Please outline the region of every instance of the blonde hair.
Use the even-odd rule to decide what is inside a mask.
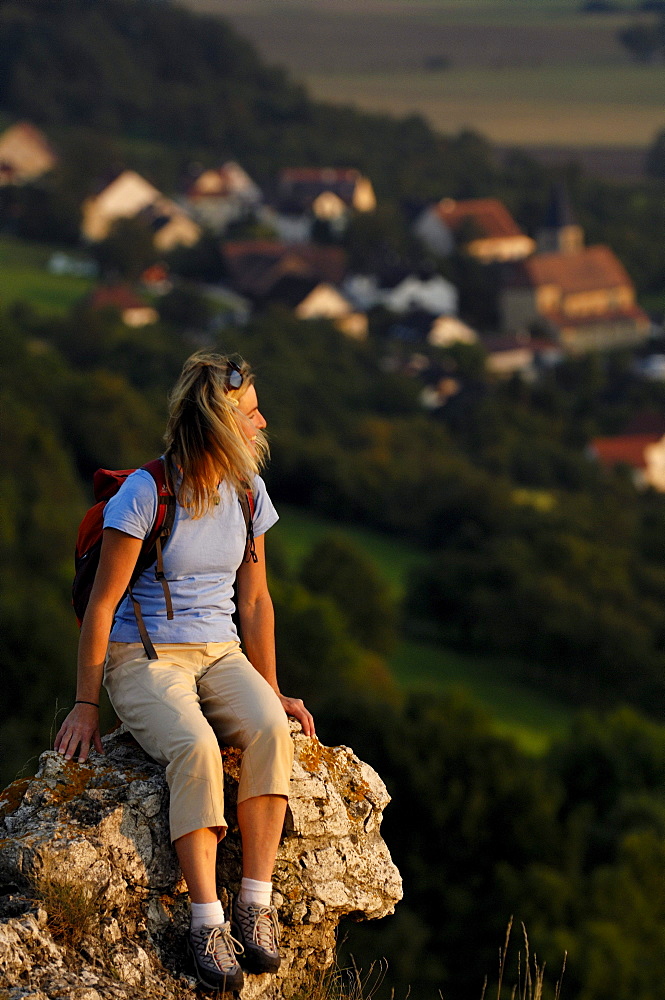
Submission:
[[[268,447],[265,435],[257,428],[251,448],[240,423],[246,419],[237,407],[240,399],[255,380],[250,368],[243,359],[231,359],[225,356],[200,351],[194,354],[185,362],[182,372],[169,397],[169,418],[165,434],[165,456],[170,482],[180,504],[187,507],[193,518],[202,517],[218,499],[218,485],[224,481],[239,495],[249,486],[267,458]],[[236,389],[229,386],[229,374],[236,366],[242,376],[242,385]],[[181,476],[176,483],[176,469]]]

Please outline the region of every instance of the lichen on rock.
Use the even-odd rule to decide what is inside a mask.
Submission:
[[[196,990],[185,956],[189,909],[186,890],[168,834],[168,793],[164,772],[122,729],[104,739],[106,755],[92,754],[86,764],[67,762],[52,750],[43,753],[36,778],[16,782],[0,794],[0,980],[10,1000],[56,996],[73,1000],[112,1000],[137,996],[184,1000]],[[275,1000],[306,995],[308,984],[333,962],[336,931],[341,918],[372,919],[390,914],[401,897],[401,880],[380,834],[381,813],[390,799],[379,776],[345,747],[328,748],[302,734],[297,723],[292,723],[295,757],[285,829],[276,863],[274,885],[282,932],[282,965],[277,975],[246,976],[243,1000]],[[221,899],[227,910],[241,880],[241,853],[235,811],[240,756],[236,749],[223,750],[229,831],[218,851],[217,873]]]

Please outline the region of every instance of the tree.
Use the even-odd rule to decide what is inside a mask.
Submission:
[[[112,278],[120,277],[130,281],[136,281],[147,267],[154,263],[159,257],[154,245],[154,234],[146,222],[138,218],[121,218],[115,221],[107,237],[103,240],[93,245],[91,252],[97,261],[103,275]]]
[[[314,593],[326,595],[334,601],[343,616],[350,634],[362,646],[385,656],[393,649],[397,636],[397,612],[387,586],[373,564],[344,537],[329,536],[314,546],[302,567],[300,577],[304,585]]]
[[[657,25],[647,25],[638,23],[619,30],[618,39],[635,61],[642,63],[652,62],[657,54],[661,53],[662,45],[661,33]]]
[[[665,130],[661,130],[654,138],[647,152],[645,164],[646,173],[650,176],[657,179],[665,179]]]

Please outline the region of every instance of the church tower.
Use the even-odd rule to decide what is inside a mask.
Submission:
[[[582,249],[584,244],[584,231],[576,222],[571,209],[565,184],[561,182],[553,185],[549,203],[543,226],[539,231],[537,237],[537,252],[542,253],[575,253]]]

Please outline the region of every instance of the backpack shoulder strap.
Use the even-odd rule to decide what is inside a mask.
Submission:
[[[158,458],[145,464],[142,468],[152,476],[157,490],[157,509],[153,525],[143,544],[142,551],[128,589],[141,639],[149,659],[157,659],[156,652],[145,627],[140,606],[132,591],[132,587],[136,579],[154,560],[153,551],[156,555],[155,579],[162,585],[167,611],[167,619],[172,620],[174,616],[172,602],[167,580],[164,573],[163,560],[163,546],[170,536],[175,519],[176,501],[167,481],[164,459]]]
[[[158,536],[168,537],[173,527],[176,505],[174,496],[167,481],[165,463],[162,457],[149,462],[141,467],[153,477],[157,491],[158,503],[156,517],[151,531],[146,540],[146,545],[150,547]]]
[[[259,562],[256,554],[253,527],[253,520],[255,509],[255,499],[253,490],[249,487],[237,495],[239,500],[245,522],[247,535],[246,553],[243,561]]]

